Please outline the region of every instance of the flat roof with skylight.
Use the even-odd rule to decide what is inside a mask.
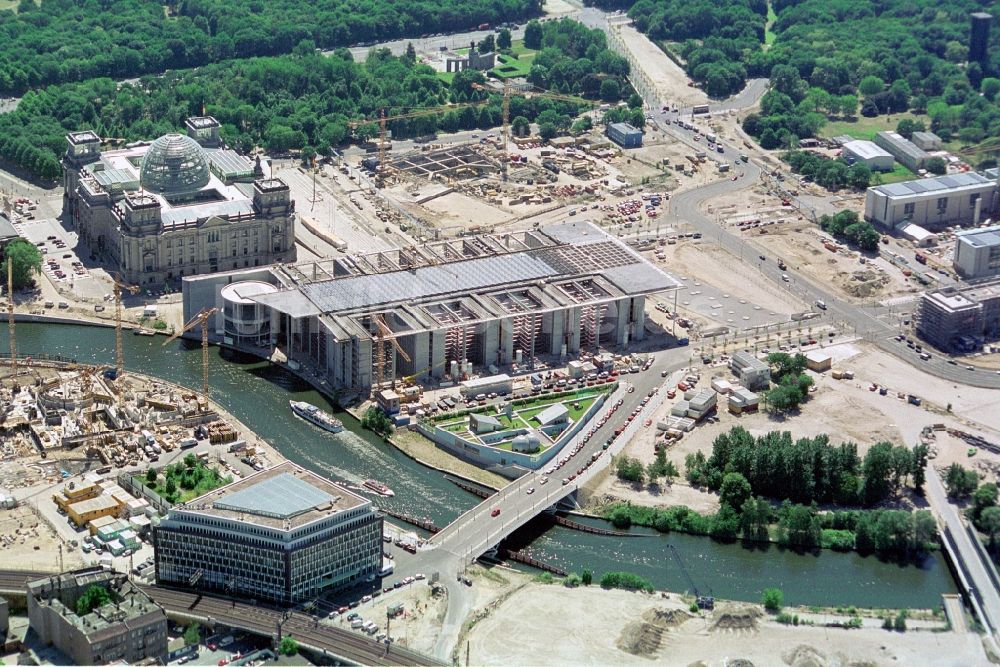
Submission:
[[[185,512],[195,512],[216,517],[253,523],[273,528],[292,529],[371,502],[328,480],[291,462],[286,461],[276,466],[210,492],[174,509]]]

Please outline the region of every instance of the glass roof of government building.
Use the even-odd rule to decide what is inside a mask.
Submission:
[[[290,473],[282,473],[213,502],[213,508],[247,513],[262,516],[283,519],[287,519],[335,502],[336,498]]]
[[[202,148],[195,140],[187,136],[178,134],[167,134],[155,140],[143,158],[140,173],[140,182],[143,188],[155,193],[162,194],[194,192],[206,186],[210,180],[210,170],[208,161]]]

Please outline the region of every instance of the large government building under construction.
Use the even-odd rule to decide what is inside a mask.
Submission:
[[[70,132],[64,157],[64,212],[92,252],[111,264],[127,282],[142,285],[158,285],[185,276],[258,266],[295,259],[294,230],[295,208],[287,185],[279,179],[267,177],[264,166],[221,146],[218,121],[210,117],[193,117],[186,121],[187,134],[168,134],[153,141],[130,144],[121,149],[101,151],[102,139],[92,131]]]
[[[363,390],[403,377],[459,380],[471,370],[530,367],[536,357],[623,348],[645,335],[645,296],[678,288],[678,282],[623,243],[588,222],[557,224],[529,231],[490,236],[467,237],[384,252],[186,278],[183,282],[184,317],[189,320],[205,308],[219,308],[210,330],[216,341],[270,357],[277,347],[293,366],[304,365],[336,390]]]

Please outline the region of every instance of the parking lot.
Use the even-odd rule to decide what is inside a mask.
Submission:
[[[45,276],[59,291],[68,290],[78,297],[99,300],[103,299],[108,292],[107,286],[95,276],[84,264],[94,265],[89,258],[89,251],[84,249],[88,256],[83,258],[78,256],[78,237],[75,231],[67,230],[55,219],[23,220],[13,226],[26,239],[37,246],[42,253],[42,269]]]

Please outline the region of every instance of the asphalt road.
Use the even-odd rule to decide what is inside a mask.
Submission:
[[[652,389],[667,382],[660,373],[674,371],[688,365],[690,350],[687,346],[657,352],[652,366],[648,371],[620,376],[622,388],[609,399],[599,413],[603,415],[620,396],[624,403],[568,463],[550,477],[546,485],[540,483],[544,470],[530,472],[462,515],[458,519],[432,538],[431,547],[423,549],[414,557],[398,563],[394,576],[398,578],[418,572],[439,575],[441,583],[448,589],[449,603],[434,655],[446,660],[475,601],[474,591],[458,581],[458,575],[476,558],[533,517],[571,493],[610,463],[611,456],[621,450],[637,431],[644,428],[645,419],[650,418],[666,396],[666,391],[660,391],[629,425],[626,420],[630,413]],[[627,429],[586,471],[564,487],[560,481],[582,468],[620,426]],[[563,447],[557,459],[569,452],[584,435],[584,430]],[[626,382],[636,389],[631,393],[624,390]],[[501,512],[495,517],[490,516],[497,507]],[[527,489],[534,487],[536,492],[528,494]]]
[[[957,508],[949,502],[942,480],[932,465],[928,464],[926,472],[926,496],[930,505],[940,522],[948,527],[961,562],[961,566],[975,590],[970,592],[978,598],[982,612],[987,618],[983,620],[993,633],[994,649],[996,651],[995,636],[1000,629],[1000,592],[997,588],[981,557],[984,552],[973,544],[971,536],[967,533],[962,519]]]

